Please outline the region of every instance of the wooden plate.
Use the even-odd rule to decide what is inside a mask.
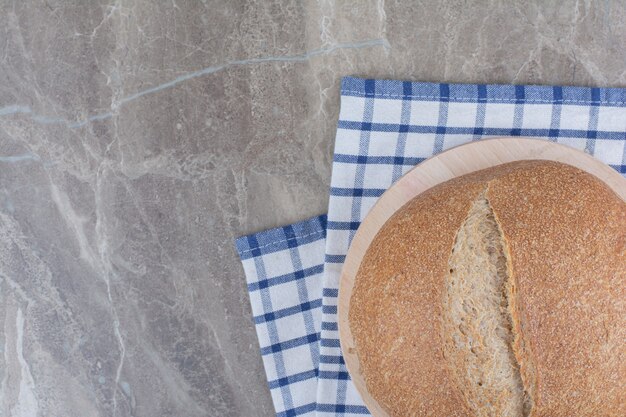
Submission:
[[[388,415],[368,393],[360,369],[348,320],[349,304],[356,274],[366,250],[381,227],[396,211],[415,196],[436,185],[459,176],[512,161],[537,159],[557,161],[574,166],[596,176],[626,200],[626,181],[617,171],[582,151],[544,140],[508,137],[482,140],[455,147],[426,160],[407,173],[382,195],[367,215],[357,231],[349,249],[341,275],[338,303],[338,322],[341,347],[349,373],[365,404],[374,417],[388,417]]]

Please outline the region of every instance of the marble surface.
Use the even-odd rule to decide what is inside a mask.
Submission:
[[[320,214],[326,208],[340,76],[348,75],[430,81],[626,86],[626,3],[622,1],[330,1],[92,0],[78,1],[40,0],[34,1],[0,0],[0,269],[1,365],[0,416],[272,416],[273,410],[259,354],[242,270],[232,243],[236,236]]]

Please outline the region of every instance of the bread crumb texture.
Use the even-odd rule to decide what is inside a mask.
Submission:
[[[359,268],[350,304],[349,319],[361,369],[369,394],[392,416],[626,416],[626,203],[596,177],[568,165],[545,161],[528,161],[506,164],[451,180],[420,194],[391,217],[375,237]]]
[[[482,195],[473,203],[467,218],[459,230],[448,261],[449,270],[445,280],[443,316],[444,353],[449,362],[450,368],[472,411],[478,416],[499,416],[508,417],[527,416],[530,408],[530,401],[522,382],[518,363],[513,350],[513,324],[509,301],[510,287],[505,243],[488,200]]]

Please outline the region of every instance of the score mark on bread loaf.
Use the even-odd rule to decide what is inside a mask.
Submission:
[[[506,244],[485,192],[474,201],[466,219],[458,232],[448,261],[449,271],[445,280],[443,317],[444,349],[449,367],[468,403],[477,416],[487,416],[526,417],[530,412],[531,400],[523,384],[518,363],[513,350],[514,335],[510,294],[512,295]]]

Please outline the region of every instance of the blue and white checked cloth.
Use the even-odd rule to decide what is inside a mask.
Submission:
[[[369,415],[349,378],[340,350],[336,319],[339,276],[349,244],[362,220],[379,196],[401,176],[421,161],[450,147],[491,136],[529,136],[559,142],[588,152],[625,175],[626,168],[626,89],[534,86],[470,85],[440,84],[349,78],[342,79],[341,104],[333,163],[328,214],[292,225],[239,238],[236,243],[244,268],[263,360],[277,416],[336,416]]]

